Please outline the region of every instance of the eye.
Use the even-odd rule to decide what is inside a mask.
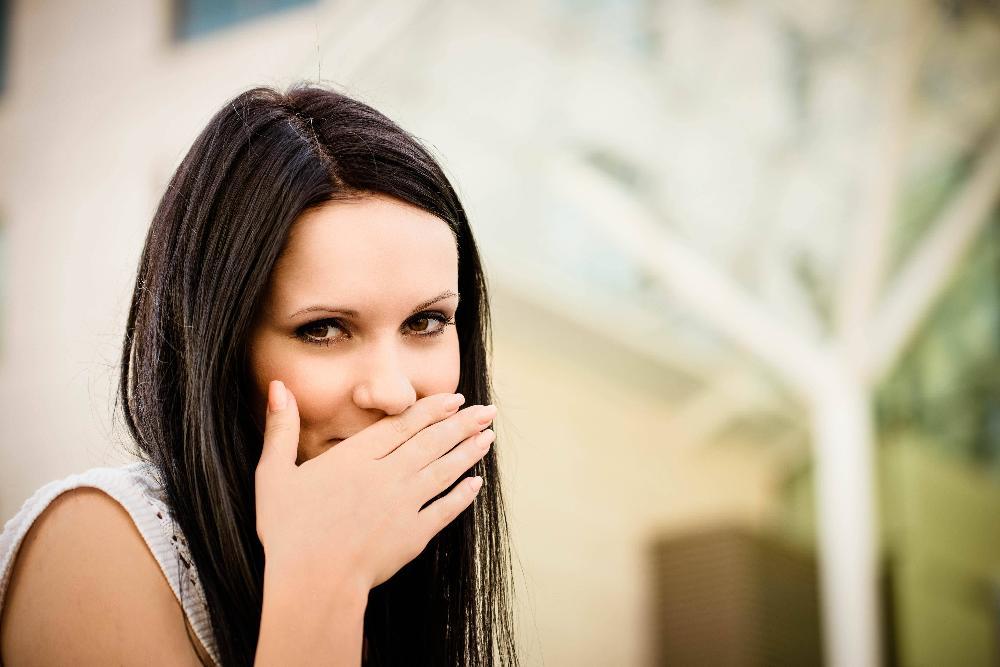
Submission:
[[[454,324],[454,318],[449,318],[439,312],[424,312],[416,315],[408,321],[410,324],[416,323],[420,325],[410,329],[417,333],[410,335],[427,336],[431,336],[440,334],[444,332],[445,327]],[[431,326],[436,322],[438,326]]]
[[[339,320],[333,319],[327,319],[304,325],[297,330],[295,335],[302,340],[308,343],[323,345],[329,345],[343,336],[328,336],[327,334],[332,330],[345,331]]]
[[[338,319],[328,318],[306,324],[296,330],[294,337],[310,344],[328,346],[350,338],[350,333],[345,324]],[[456,320],[436,311],[424,311],[410,318],[404,325],[410,332],[403,335],[420,338],[436,336],[444,333],[445,327],[454,325]],[[341,332],[340,336],[334,332]]]

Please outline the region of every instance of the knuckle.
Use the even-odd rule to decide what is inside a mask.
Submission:
[[[408,429],[408,425],[406,420],[400,416],[395,416],[390,418],[390,425],[394,434],[399,435],[405,435]]]
[[[463,426],[464,426],[467,432],[477,432],[485,426],[479,421],[479,413],[473,410],[469,410],[465,417]]]
[[[434,516],[433,533],[435,534],[444,528],[450,520],[451,508],[449,507],[446,499],[442,499],[438,504],[437,510]]]
[[[470,441],[469,445],[466,449],[465,458],[466,463],[471,465],[481,459],[484,453],[477,441]]]
[[[459,442],[467,437],[470,433],[470,425],[457,420],[453,420],[446,423],[447,434],[453,443]]]
[[[449,509],[448,521],[449,523],[453,521],[458,517],[468,504],[469,500],[466,486],[462,483],[461,488],[457,489]]]
[[[436,469],[433,474],[434,482],[438,488],[446,487],[452,479],[453,475],[447,468],[442,466]]]
[[[291,427],[287,422],[274,421],[268,424],[265,432],[270,435],[281,435],[289,432]]]
[[[440,415],[443,417],[447,417],[455,412],[455,408],[449,406],[449,398],[446,396],[442,396],[440,401],[437,402],[436,406],[432,407],[428,406],[428,412],[433,411],[434,414]]]

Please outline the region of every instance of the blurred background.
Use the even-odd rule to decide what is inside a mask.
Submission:
[[[997,665],[1000,657],[1000,4],[993,0],[508,0],[0,0],[0,521],[8,520],[38,485],[76,471],[125,462],[112,409],[122,332],[140,251],[152,214],[174,168],[216,108],[246,87],[318,80],[367,101],[424,140],[442,161],[470,213],[493,292],[498,445],[513,533],[520,639],[525,665]]]

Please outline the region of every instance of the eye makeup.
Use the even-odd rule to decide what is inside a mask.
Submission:
[[[328,347],[335,344],[339,344],[351,337],[350,329],[341,318],[325,318],[307,323],[297,328],[291,336],[308,344]],[[438,311],[423,311],[408,319],[406,324],[425,322],[437,322],[441,325],[429,331],[417,329],[412,333],[404,333],[404,335],[419,338],[431,338],[444,333],[446,327],[455,325],[455,317],[449,317]],[[346,336],[327,337],[317,336],[310,333],[321,332],[324,328],[328,331],[332,328],[345,332]]]

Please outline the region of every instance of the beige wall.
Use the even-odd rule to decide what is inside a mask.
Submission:
[[[549,315],[500,289],[493,299],[496,327],[497,450],[505,480],[516,553],[520,556],[527,593],[522,600],[522,644],[528,652],[528,663],[564,665],[651,665],[646,550],[653,533],[716,524],[766,525],[771,516],[774,467],[764,458],[742,448],[694,448],[669,426],[683,380],[616,346]]]

